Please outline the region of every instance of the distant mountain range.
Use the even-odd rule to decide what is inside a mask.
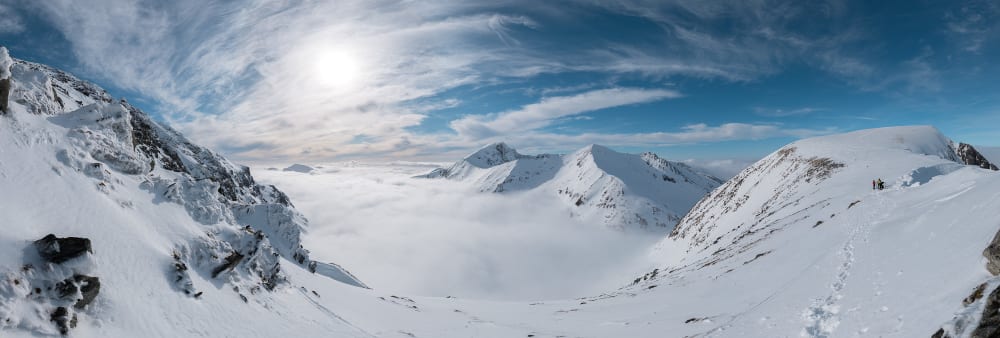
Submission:
[[[575,208],[578,215],[599,218],[608,227],[623,230],[640,229],[650,231],[669,232],[686,212],[702,197],[721,184],[722,180],[682,163],[667,161],[652,153],[637,155],[619,153],[599,145],[591,145],[566,155],[549,154],[525,155],[504,143],[494,143],[483,147],[447,168],[439,168],[418,177],[444,179],[466,182],[478,191],[511,194],[523,191],[540,189],[559,196],[566,204]]]

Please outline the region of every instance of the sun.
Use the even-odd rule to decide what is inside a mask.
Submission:
[[[356,57],[346,50],[336,49],[320,51],[315,57],[314,76],[318,82],[324,85],[334,87],[348,87],[356,84],[359,80],[361,71],[361,67]]]

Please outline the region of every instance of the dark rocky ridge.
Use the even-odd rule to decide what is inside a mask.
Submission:
[[[988,169],[998,171],[998,167],[990,162],[971,145],[964,143],[960,143],[956,151],[957,154],[963,163],[969,165],[974,165],[984,169]]]

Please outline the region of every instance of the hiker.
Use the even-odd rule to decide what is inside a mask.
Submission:
[[[879,178],[877,181],[878,189],[880,190],[884,190],[884,182]]]
[[[872,183],[872,189],[875,190],[876,190],[877,186],[876,180],[873,180]]]

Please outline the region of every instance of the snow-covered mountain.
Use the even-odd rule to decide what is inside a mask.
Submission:
[[[124,100],[116,101],[99,87],[47,66],[8,58],[6,49],[0,48],[0,59],[11,84],[5,112],[0,118],[0,185],[5,196],[0,206],[5,226],[0,241],[0,273],[7,279],[0,289],[0,326],[47,334],[70,330],[114,306],[121,322],[109,332],[143,324],[145,316],[176,318],[179,314],[159,300],[170,300],[174,304],[226,294],[242,302],[269,297],[267,293],[289,285],[287,267],[307,270],[357,286],[365,286],[337,265],[312,261],[300,241],[308,222],[276,187],[256,184],[247,167],[235,165],[211,151],[193,144],[177,132],[154,121]],[[51,239],[44,246],[58,253],[75,240],[55,240],[67,236],[85,239],[87,250],[76,252],[63,262],[46,258],[40,243],[30,244],[44,237]],[[149,302],[149,307],[140,312],[134,300],[162,296]],[[82,297],[96,301],[92,304],[76,303]],[[205,307],[206,315],[224,308]],[[164,327],[162,333],[177,329]]]
[[[112,99],[104,90],[50,67],[8,58],[0,47],[0,66],[9,65],[9,104],[0,118],[0,335],[6,337],[57,336],[62,330],[74,337],[611,337],[742,337],[939,336],[960,337],[996,335],[1000,297],[1000,241],[995,236],[1000,225],[1000,173],[967,163],[956,144],[931,127],[883,128],[802,140],[781,148],[706,195],[650,253],[650,272],[640,276],[622,276],[623,288],[580,299],[521,302],[404,296],[368,289],[339,266],[314,262],[300,243],[308,223],[277,188],[257,184],[247,169],[192,143],[124,101]],[[595,145],[568,155],[523,156],[505,146],[498,145],[431,175],[471,181],[484,191],[512,192],[543,187],[562,191],[568,202],[598,203],[606,196],[625,196],[638,202],[611,198],[621,215],[641,210],[669,187],[705,188],[712,179],[649,155],[623,155]],[[886,180],[887,190],[872,190],[871,180]]]
[[[535,155],[523,155],[504,143],[494,143],[481,148],[447,168],[437,168],[419,178],[443,178],[469,182],[476,189],[483,192],[504,193],[541,189],[558,195],[569,205],[576,207],[576,215],[601,219],[606,226],[622,230],[636,228],[654,231],[669,231],[696,201],[723,182],[719,179],[682,163],[667,161],[652,153],[637,155],[619,153],[599,145],[591,145],[566,155],[547,154]]]
[[[1000,206],[1000,175],[982,163],[965,164],[961,149],[932,127],[898,127],[862,131],[798,141],[779,150],[750,167],[699,202],[652,254],[658,262],[670,262],[634,281],[638,285],[660,285],[686,295],[705,295],[726,300],[720,303],[704,302],[689,309],[704,316],[692,316],[701,333],[725,335],[772,336],[798,335],[814,337],[843,336],[928,336],[943,327],[952,337],[970,333],[986,302],[984,298],[970,298],[965,307],[961,301],[985,281],[987,294],[1000,282],[985,270],[982,252],[1000,226],[993,210]],[[871,180],[884,179],[887,190],[873,190]],[[731,285],[753,285],[732,290]]]

